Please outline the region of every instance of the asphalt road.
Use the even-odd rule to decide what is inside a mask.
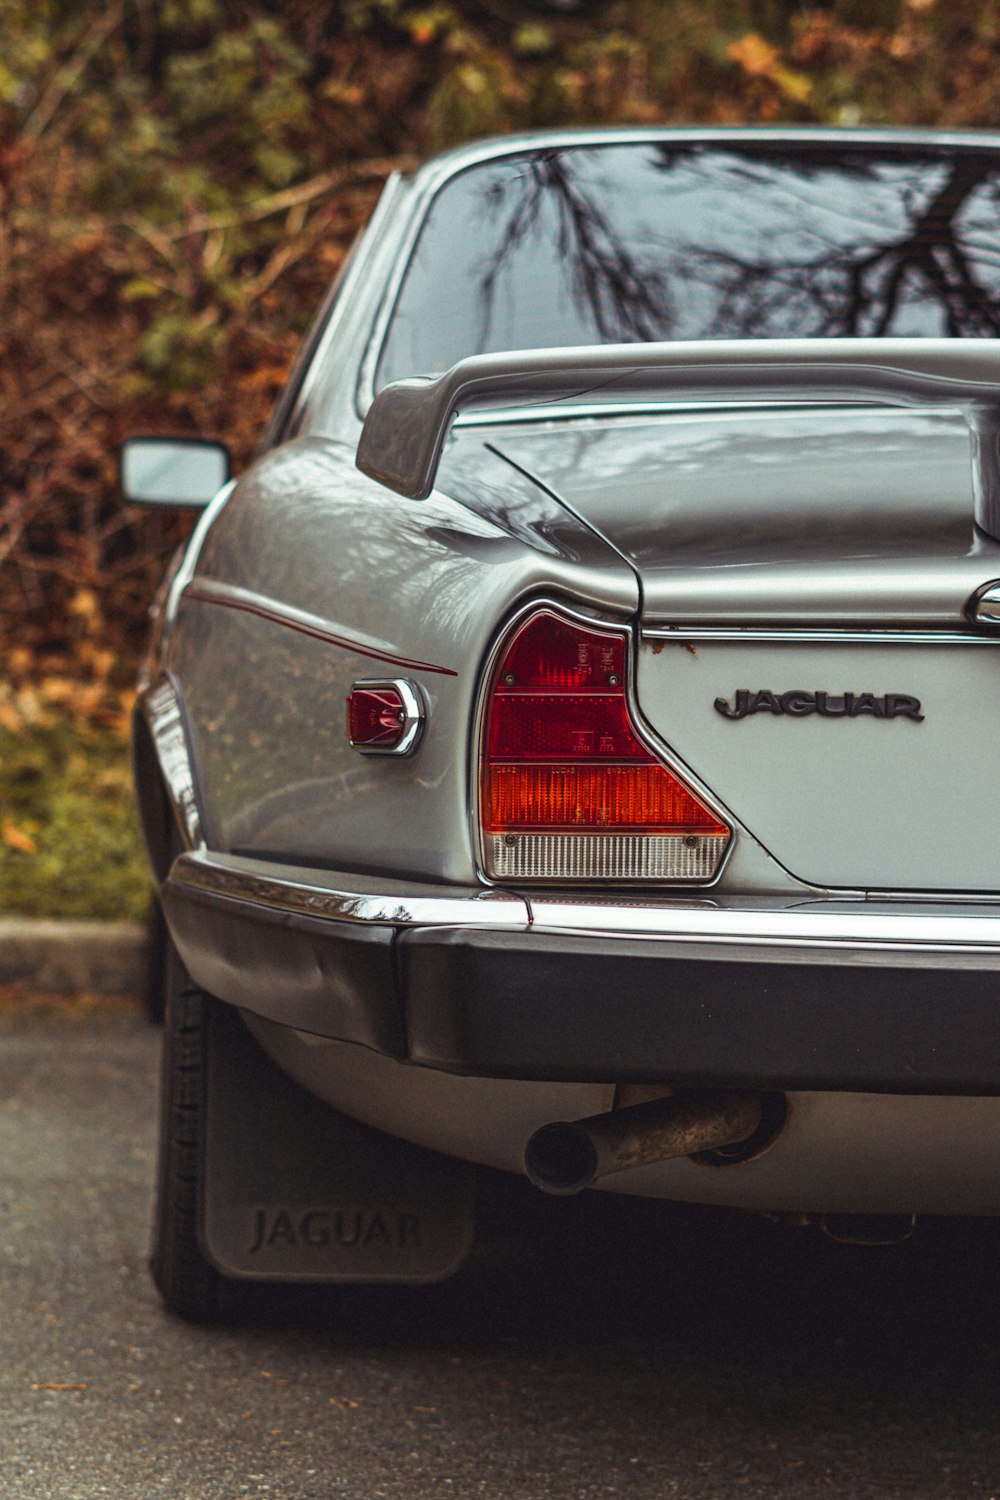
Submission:
[[[625,1496],[725,1500],[734,1497],[1000,1497],[1000,1237],[991,1225],[926,1224],[909,1244],[892,1250],[845,1249],[814,1234],[736,1215],[681,1209],[655,1213],[605,1201],[544,1204],[531,1223],[530,1254],[507,1239],[499,1213],[489,1257],[452,1289],[392,1298],[290,1297],[241,1328],[200,1330],[164,1316],[146,1273],[155,1101],[157,1034],[128,1008],[47,1008],[8,996],[0,1011],[0,1500],[196,1500],[246,1496],[309,1500],[488,1496],[492,1500]]]

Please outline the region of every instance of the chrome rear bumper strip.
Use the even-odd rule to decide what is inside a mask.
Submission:
[[[791,904],[786,899],[706,897],[622,900],[528,895],[473,887],[450,889],[272,864],[244,857],[196,851],[179,856],[170,873],[170,884],[194,894],[240,902],[275,912],[294,913],[333,922],[398,928],[431,927],[522,929],[534,939],[558,933],[612,940],[643,940],[662,948],[664,955],[712,960],[1000,970],[1000,904],[984,902],[872,901],[825,898]]]
[[[294,913],[340,923],[401,927],[421,926],[529,926],[528,904],[517,895],[470,887],[441,893],[404,882],[381,882],[361,876],[272,864],[237,856],[210,854],[199,850],[181,855],[175,862],[168,878],[172,885],[209,896],[232,899],[275,911]]]

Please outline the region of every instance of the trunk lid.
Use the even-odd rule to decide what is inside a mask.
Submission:
[[[773,410],[761,406],[506,428],[492,438],[493,447],[545,485],[608,540],[636,569],[643,593],[636,687],[640,709],[661,739],[793,876],[817,886],[862,890],[993,891],[999,884],[994,842],[1000,820],[990,793],[1000,727],[1000,639],[971,629],[963,611],[974,590],[1000,576],[1000,547],[974,529],[969,429],[957,413],[848,407]]]

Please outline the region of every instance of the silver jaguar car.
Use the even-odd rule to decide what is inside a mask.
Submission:
[[[554,1195],[594,1190],[826,1218],[1000,1213],[1000,827],[993,804],[1000,698],[1000,137],[890,131],[645,129],[514,136],[458,150],[392,180],[320,313],[254,463],[234,482],[222,444],[141,437],[124,446],[123,489],[131,501],[204,508],[190,543],[162,585],[137,709],[133,756],[146,843],[170,935],[154,1274],[167,1306],[191,1318],[216,1318],[239,1281],[422,1282],[449,1277],[469,1251],[483,1167],[524,1176]]]

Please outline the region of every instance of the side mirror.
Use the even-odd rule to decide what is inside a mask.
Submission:
[[[204,508],[230,479],[231,463],[229,451],[223,444],[202,439],[137,437],[125,440],[120,451],[120,480],[123,497],[128,502],[148,505],[181,508]]]

